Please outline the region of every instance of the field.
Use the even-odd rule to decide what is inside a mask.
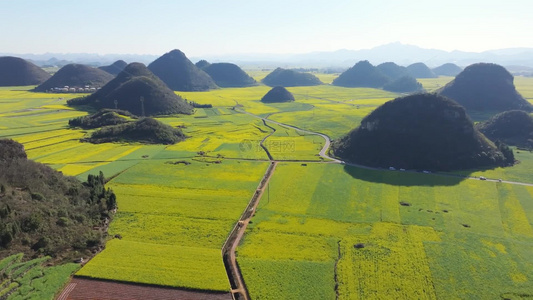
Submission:
[[[269,187],[270,193],[259,208],[250,231],[239,250],[239,262],[253,298],[275,299],[281,296],[287,299],[312,299],[321,294],[333,299],[336,291],[341,299],[413,298],[430,299],[464,298],[473,299],[494,299],[510,291],[533,296],[533,288],[530,284],[533,273],[533,258],[522,256],[533,246],[532,211],[533,188],[481,181],[412,173],[371,171],[329,164],[311,164],[305,165],[286,163],[278,165]],[[263,270],[285,270],[271,274],[268,287],[263,278]],[[267,292],[279,288],[279,294]]]
[[[22,262],[22,254],[7,257],[0,260],[0,277],[2,280],[0,283],[0,298],[3,299],[8,295],[7,300],[24,299],[54,299],[58,292],[68,281],[73,273],[79,269],[79,265],[73,263],[52,267],[43,267],[49,257],[40,258]]]
[[[264,104],[259,100],[271,88],[260,85],[255,87],[218,89],[208,92],[176,92],[191,101],[213,104],[214,108],[198,109],[190,116],[168,116],[159,118],[163,123],[182,127],[189,138],[172,146],[110,143],[97,145],[79,142],[89,132],[68,127],[68,119],[88,114],[65,106],[66,100],[75,95],[31,93],[28,88],[0,88],[0,138],[11,138],[23,143],[30,158],[85,181],[88,174],[104,173],[117,196],[119,209],[109,229],[110,240],[105,249],[81,269],[77,276],[202,290],[226,292],[230,289],[221,254],[221,247],[254,193],[268,165],[268,157],[260,142],[279,163],[237,253],[238,262],[252,299],[465,299],[524,298],[533,296],[533,259],[529,252],[533,244],[533,187],[430,174],[368,170],[327,163],[317,155],[324,145],[324,138],[260,120],[265,118],[337,138],[355,128],[368,113],[399,95],[375,89],[334,87],[330,85],[288,88],[296,97],[295,103]],[[533,154],[526,151],[514,151],[521,164],[508,168],[473,170],[453,173],[520,182],[533,183]],[[531,101],[533,78],[516,78],[517,89]],[[427,90],[433,90],[451,81],[451,77],[420,80]],[[317,74],[326,83],[335,77],[330,74]],[[257,70],[251,74],[258,80],[268,72]]]

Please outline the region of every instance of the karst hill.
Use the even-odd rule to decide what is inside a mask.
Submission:
[[[51,75],[32,63],[17,57],[5,56],[0,58],[0,86],[17,86],[38,85],[49,79]]]
[[[412,77],[417,78],[434,78],[439,77],[428,67],[424,63],[418,62],[420,63],[415,63],[408,66],[406,68],[408,72]]]
[[[533,106],[522,97],[516,90],[514,84],[514,77],[503,67],[499,65],[490,63],[478,63],[466,67],[455,79],[439,90],[440,94],[453,99],[463,106],[468,110],[477,111],[496,111],[517,110],[533,111]]]
[[[294,96],[288,91],[285,87],[277,86],[268,91],[262,98],[261,101],[265,103],[275,103],[286,102],[290,102],[295,100]]]
[[[485,122],[477,124],[477,128],[489,138],[493,141],[500,141],[507,144],[532,149],[533,147],[533,117],[525,111],[517,110],[513,110],[500,113],[494,116]]]
[[[342,138],[334,142],[333,149],[335,155],[349,161],[368,166],[386,168],[391,167],[409,169],[442,171],[491,167],[506,165],[505,156],[476,129],[462,106],[452,100],[445,97],[433,94],[416,94],[395,99],[386,103],[378,108],[362,120],[361,125]]]
[[[407,67],[400,66],[393,62],[387,62],[377,65],[376,67],[379,71],[393,80],[409,75],[409,73],[406,68]]]
[[[435,75],[442,76],[455,76],[459,74],[463,69],[460,67],[452,63],[447,63],[432,69],[432,70]]]
[[[113,75],[116,75],[120,73],[127,65],[127,63],[126,62],[122,60],[119,60],[108,66],[102,66],[98,68],[109,73]]]
[[[380,88],[391,80],[389,77],[385,75],[375,67],[367,61],[360,61],[333,80],[332,84],[337,86],[348,87],[361,87]]]
[[[392,62],[383,63],[375,67],[367,61],[360,61],[351,68],[345,71],[331,83],[334,85],[346,87],[359,87],[380,88],[389,91],[399,93],[408,93],[422,90],[422,86],[409,73],[407,68],[399,66]]]
[[[187,102],[171,90],[156,76],[144,65],[140,63],[131,63],[111,81],[95,93],[83,98],[72,99],[67,103],[70,105],[89,105],[98,109],[105,108],[121,109],[139,116],[143,115],[148,116],[167,114],[191,114],[194,108]]]
[[[262,81],[265,84],[272,87],[277,86],[289,87],[298,86],[314,86],[318,85],[323,84],[316,76],[310,73],[306,73],[300,72],[293,70],[280,68],[276,68],[276,69],[267,75]]]
[[[399,93],[408,93],[412,92],[421,91],[423,90],[422,84],[421,84],[414,78],[408,75],[405,75],[387,83],[383,86],[383,90]]]
[[[57,89],[66,87],[73,88],[79,88],[90,87],[96,89],[101,87],[113,79],[114,76],[100,69],[80,64],[68,64],[59,70],[50,78],[34,89],[39,92],[53,91]]]
[[[102,127],[91,133],[89,137],[83,139],[82,141],[94,143],[123,142],[131,142],[149,144],[163,144],[168,145],[177,143],[187,138],[180,128],[175,128],[152,118],[146,117],[116,125]]]
[[[176,49],[169,52],[160,57],[148,65],[148,69],[161,79],[171,90],[178,91],[205,91],[217,88],[217,86],[210,76],[199,68],[188,59],[182,51]]]
[[[218,86],[223,87],[245,87],[252,86],[257,84],[255,80],[251,77],[238,66],[234,64],[230,63],[214,63],[212,64],[204,65],[202,69],[213,79]]]

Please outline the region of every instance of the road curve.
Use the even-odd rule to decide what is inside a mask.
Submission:
[[[283,127],[293,129],[304,133],[321,136],[325,140],[325,144],[319,153],[321,157],[330,160],[328,163],[336,163],[364,169],[382,171],[388,171],[388,169],[384,168],[371,167],[344,161],[331,157],[327,153],[328,150],[331,144],[331,139],[327,135],[320,133],[302,129],[292,125],[282,123],[268,119],[268,117],[262,117],[243,110],[236,107],[232,108],[238,112],[246,114],[262,120],[266,122],[272,123]],[[424,174],[430,176],[435,176],[458,177],[466,179],[480,180],[480,178],[475,176],[471,176],[434,172],[432,173]],[[487,178],[484,181],[510,184],[528,186],[533,186],[533,183],[519,182],[515,181],[503,180],[491,178]],[[417,173],[417,171],[411,170],[402,171],[402,172]]]
[[[268,117],[262,117],[240,109],[234,106],[235,111],[249,115],[253,117],[258,118],[266,122],[278,125],[287,128],[293,129],[304,133],[321,136],[325,140],[325,144],[319,153],[321,157],[337,163],[344,163],[344,162],[335,158],[328,156],[327,152],[331,144],[331,139],[327,135],[302,129],[295,126],[282,123],[272,120],[268,119]]]

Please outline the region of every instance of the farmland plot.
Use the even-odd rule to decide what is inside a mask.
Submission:
[[[531,256],[525,254],[533,244],[533,200],[531,187],[415,173],[367,170],[328,164],[310,164],[280,163],[270,182],[269,190],[262,200],[245,241],[238,250],[238,259],[251,293],[258,298],[273,299],[279,296],[280,291],[267,291],[260,275],[266,267],[276,269],[286,261],[303,267],[284,268],[293,275],[271,276],[270,288],[288,285],[284,281],[291,277],[294,290],[282,290],[285,299],[315,298],[319,295],[339,295],[339,299],[397,299],[401,298],[436,299],[457,298],[490,299],[515,295],[533,295],[531,281],[533,270]],[[329,263],[329,267],[320,271],[307,271],[303,265],[317,262]],[[298,281],[302,276],[307,276],[305,285]],[[309,287],[317,285],[324,290]]]
[[[139,163],[123,172],[108,184],[119,196],[118,201],[119,211],[109,229],[110,236],[118,235],[122,238],[113,240],[102,253],[88,263],[78,274],[91,277],[208,290],[227,291],[228,282],[222,261],[220,250],[228,234],[248,202],[267,167],[267,163],[224,160],[219,164],[200,162],[192,160],[186,160],[189,164],[170,164],[163,160],[147,160]]]

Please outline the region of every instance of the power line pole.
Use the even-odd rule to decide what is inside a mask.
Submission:
[[[118,100],[115,99],[114,101],[115,109],[118,109]]]

